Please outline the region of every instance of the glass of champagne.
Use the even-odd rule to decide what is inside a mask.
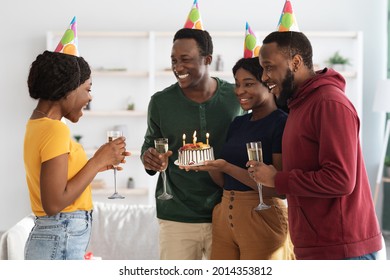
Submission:
[[[108,199],[124,199],[125,197],[121,195],[117,192],[117,166],[113,166],[114,174],[114,192],[110,197],[109,195]],[[123,136],[123,132],[119,130],[109,130],[111,131],[107,131],[107,141],[110,142],[122,136]]]
[[[163,182],[163,193],[157,197],[158,199],[163,200],[168,200],[173,198],[173,195],[167,193],[167,186],[166,173],[165,171],[167,167],[167,165],[166,165],[164,170],[161,171],[161,174]],[[168,150],[168,138],[157,138],[159,139],[155,139],[155,149],[156,149],[158,153],[162,154],[167,152]]]
[[[254,160],[259,162],[263,162],[262,147],[261,142],[249,142],[251,143],[246,143],[247,151],[249,160]],[[261,211],[259,210],[264,210],[269,208],[271,207],[263,202],[262,189],[262,184],[258,183],[257,184],[259,195],[260,202],[257,207],[254,208],[254,210]]]

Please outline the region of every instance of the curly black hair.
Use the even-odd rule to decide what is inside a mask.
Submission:
[[[290,31],[286,32],[281,32],[275,31],[266,36],[263,41],[263,44],[266,44],[275,42],[280,50],[284,53],[287,58],[291,58],[297,54],[299,54],[302,58],[304,63],[309,69],[313,69],[313,64],[312,60],[313,54],[312,46],[308,38],[301,32]]]
[[[45,51],[45,52],[37,56],[36,60],[31,65],[27,82],[30,96],[34,99],[39,99],[55,101],[59,100],[67,95],[70,91],[74,90],[91,77],[91,70],[87,62],[83,58],[55,52]]]
[[[253,75],[258,81],[262,83],[262,79],[261,78],[263,73],[263,69],[260,64],[259,61],[258,57],[255,57],[251,58],[242,58],[236,62],[236,63],[232,69],[233,74],[235,77],[236,72],[241,68],[247,71]]]
[[[178,39],[193,39],[196,41],[200,51],[201,56],[213,55],[213,44],[212,39],[210,35],[207,31],[203,30],[184,28],[179,30],[178,30],[174,36],[173,42],[174,42]]]

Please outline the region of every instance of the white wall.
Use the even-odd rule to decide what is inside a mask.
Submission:
[[[124,0],[101,1],[91,0],[76,1],[40,0],[41,1],[15,0],[2,5],[0,12],[0,25],[2,29],[0,48],[0,82],[2,102],[0,102],[1,128],[3,136],[0,140],[0,231],[6,230],[30,211],[28,194],[24,176],[23,155],[22,150],[25,124],[35,104],[28,96],[26,82],[29,66],[38,54],[45,50],[45,35],[48,30],[64,30],[73,16],[77,15],[79,31],[140,31],[145,30],[174,31],[182,27],[192,4],[192,0],[167,0],[163,1],[151,0],[146,1]],[[301,31],[356,31],[360,30],[364,32],[364,99],[363,148],[370,179],[374,186],[382,136],[383,116],[372,112],[373,97],[376,81],[386,76],[387,0],[370,1],[364,0],[293,0],[293,6]],[[257,31],[274,31],[285,0],[245,0],[235,1],[213,0],[198,0],[205,28],[210,31],[243,31],[245,21],[249,21],[252,28]]]

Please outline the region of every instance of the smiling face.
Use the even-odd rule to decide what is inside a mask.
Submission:
[[[66,96],[62,100],[61,105],[61,109],[65,118],[69,120],[74,123],[78,122],[78,121],[83,114],[82,109],[92,100],[91,91],[92,81],[91,77],[82,84],[79,87],[72,91]]]
[[[240,67],[235,74],[235,92],[238,99],[243,110],[247,111],[250,110],[255,110],[265,105],[270,104],[267,102],[273,102],[273,95],[269,92],[268,88],[263,85],[259,80],[248,71]]]
[[[295,81],[294,73],[291,69],[291,65],[292,61],[281,51],[280,51],[275,42],[267,44],[264,44],[261,48],[259,59],[259,61],[264,70],[262,77],[262,81],[267,85],[270,90],[270,92],[276,96],[278,104],[282,106],[286,104],[287,100],[292,97],[296,88]]]
[[[178,39],[174,41],[171,53],[171,64],[172,70],[178,82],[180,87],[183,89],[190,87],[196,87],[202,80],[208,76],[208,66],[211,62],[211,56],[202,56],[200,53],[199,47],[194,39]]]

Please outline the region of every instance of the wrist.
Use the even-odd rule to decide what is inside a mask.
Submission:
[[[95,170],[96,170],[96,173],[102,170],[108,169],[106,167],[106,164],[102,164],[102,161],[99,161],[99,160],[95,158],[97,157],[93,157],[88,160],[87,165],[88,165]]]

